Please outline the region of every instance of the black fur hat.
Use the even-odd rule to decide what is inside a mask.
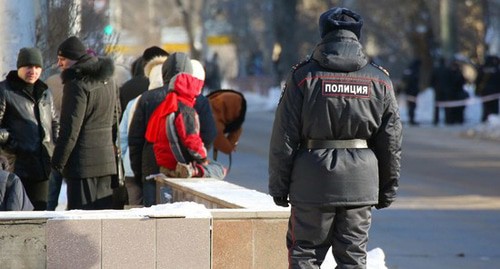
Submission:
[[[146,63],[153,59],[154,57],[159,56],[169,56],[169,53],[161,48],[156,46],[152,46],[152,47],[147,48],[143,53],[142,57],[145,63]]]
[[[319,27],[321,38],[324,38],[329,32],[342,29],[352,31],[360,40],[361,33],[361,29],[363,24],[363,20],[360,15],[348,9],[344,8],[332,8],[321,15],[319,19]]]

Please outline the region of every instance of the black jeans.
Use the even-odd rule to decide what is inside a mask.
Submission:
[[[57,171],[53,169],[52,168],[51,174],[49,178],[49,187],[48,194],[47,209],[45,209],[49,211],[53,211],[57,208],[58,204],[58,201],[63,180],[63,178],[62,174]]]

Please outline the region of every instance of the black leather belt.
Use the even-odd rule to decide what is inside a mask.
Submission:
[[[312,149],[319,149],[340,148],[368,148],[367,142],[366,140],[358,139],[352,139],[350,140],[306,140],[302,145],[303,148]]]

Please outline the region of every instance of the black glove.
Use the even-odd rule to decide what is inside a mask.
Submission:
[[[63,168],[58,165],[53,165],[53,163],[51,168],[60,174],[62,174]]]
[[[274,203],[278,206],[284,207],[288,207],[289,205],[289,201],[286,196],[284,197],[273,197],[273,199]]]

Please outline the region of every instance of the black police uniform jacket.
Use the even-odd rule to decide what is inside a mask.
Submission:
[[[112,127],[116,119],[115,115],[116,95],[117,91],[112,80],[114,68],[112,60],[108,58],[101,58],[85,56],[71,67],[63,71],[61,75],[64,86],[60,121],[61,127],[58,140],[53,154],[52,163],[54,168],[63,172],[63,176],[67,178],[85,178],[98,177],[116,174],[116,164],[112,131]]]
[[[47,180],[50,173],[50,159],[53,153],[54,147],[54,142],[57,138],[59,127],[59,118],[55,109],[52,95],[46,84],[39,80],[34,83],[32,92],[27,89],[28,85],[17,75],[17,71],[10,71],[5,81],[0,82],[0,143],[5,151],[4,154],[15,157],[14,173],[21,178],[28,178],[32,180],[39,181]]]
[[[385,71],[373,64],[369,64],[355,35],[350,31],[340,30],[328,34],[317,46],[309,60],[294,67],[286,82],[276,113],[270,144],[269,163],[269,194],[274,197],[289,197],[292,204],[346,206],[383,204],[387,207],[395,198],[399,179],[402,130],[397,103],[392,83]],[[306,139],[325,140],[341,140],[360,139],[367,140],[369,148],[357,149],[305,149],[300,146]]]

